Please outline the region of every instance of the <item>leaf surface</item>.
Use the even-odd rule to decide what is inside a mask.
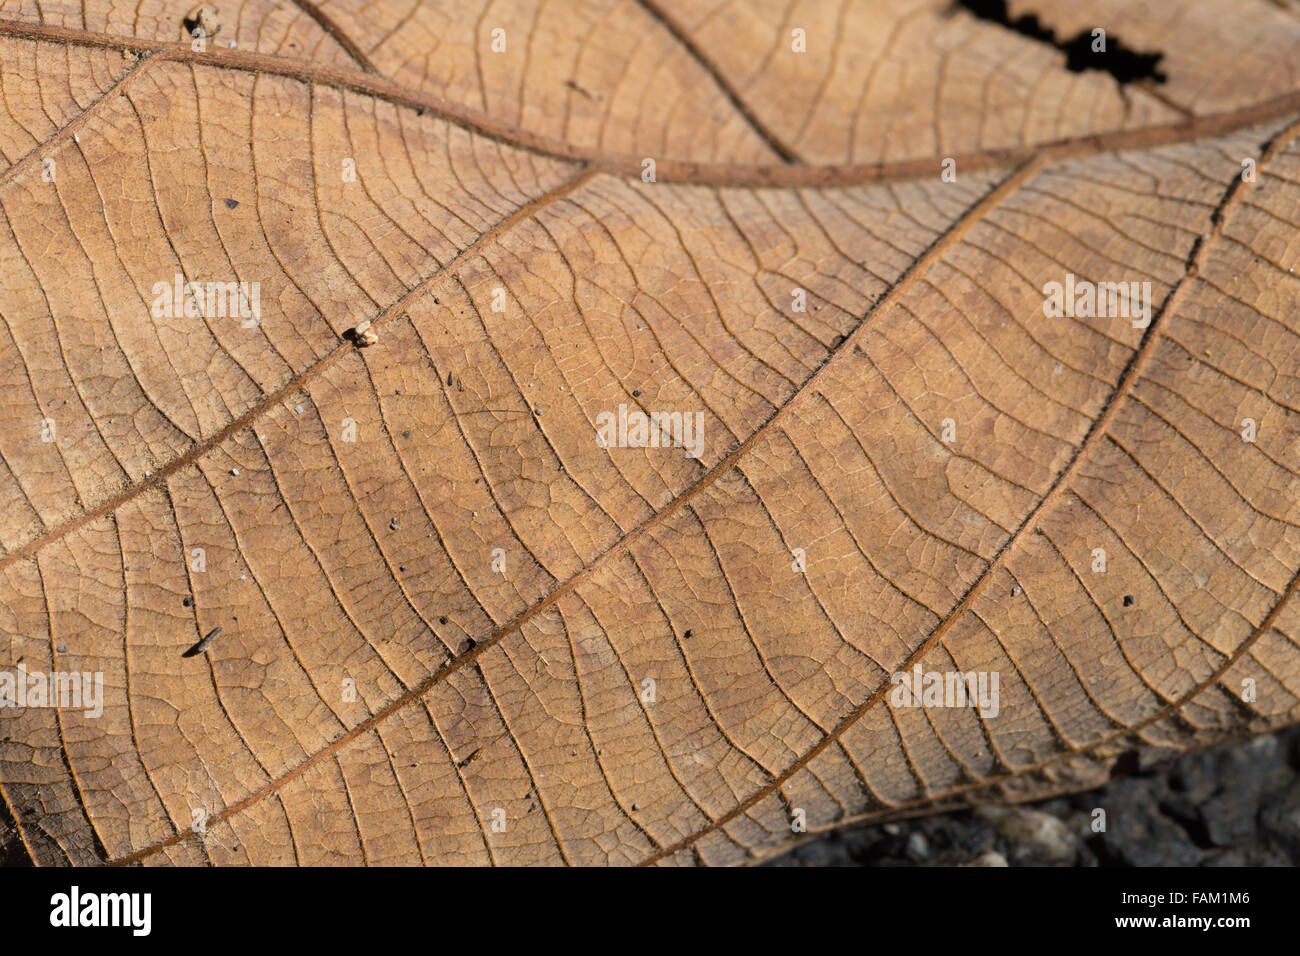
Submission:
[[[1294,271],[1300,248],[1300,16],[1278,3],[1023,4],[878,3],[794,9],[763,3],[238,3],[217,11],[221,28],[196,49],[181,25],[194,11],[166,1],[135,14],[91,0],[78,6],[13,3],[0,11],[0,635],[0,671],[103,673],[103,714],[36,706],[0,710],[0,794],[35,863],[734,863],[764,857],[807,830],[970,802],[1025,799],[1099,784],[1131,753],[1187,747],[1295,721],[1299,706],[1300,289]],[[1045,286],[1066,281],[1149,283],[1151,318],[1044,315]],[[996,673],[997,711],[899,704],[891,674]],[[259,316],[158,313],[159,286],[257,282]],[[1160,54],[1161,80],[1070,68],[1067,40],[1093,28],[1103,23],[1114,48]],[[597,441],[619,411],[687,415],[698,442]]]

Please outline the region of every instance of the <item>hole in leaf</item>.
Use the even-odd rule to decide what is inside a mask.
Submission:
[[[1008,9],[1007,0],[955,0],[955,7],[964,9],[983,21],[995,23],[1031,39],[1049,45],[1066,54],[1066,69],[1076,73],[1092,70],[1109,73],[1118,83],[1125,84],[1145,80],[1164,83],[1168,76],[1157,66],[1163,57],[1161,52],[1150,53],[1132,50],[1117,37],[1107,33],[1104,52],[1094,52],[1092,30],[1085,30],[1070,38],[1057,38],[1053,30],[1041,24],[1036,14],[1026,14],[1013,19]]]

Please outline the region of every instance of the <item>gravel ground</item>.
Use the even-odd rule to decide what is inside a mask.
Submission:
[[[993,866],[1294,866],[1300,863],[1300,730],[1299,726],[1274,734],[1185,754],[1170,766],[1117,780],[1099,789],[1074,796],[1004,808],[985,808],[840,831],[809,843],[765,864],[779,866],[915,866],[938,865]],[[1107,811],[1106,832],[1092,832],[1092,811],[1099,806]]]

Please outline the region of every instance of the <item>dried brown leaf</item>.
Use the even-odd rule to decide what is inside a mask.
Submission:
[[[1047,795],[1097,784],[1133,748],[1183,748],[1295,721],[1300,705],[1300,478],[1300,79],[1296,9],[1266,0],[1009,4],[924,2],[800,5],[673,0],[533,4],[249,1],[202,9],[166,0],[135,12],[93,0],[54,16],[29,3],[0,18],[0,635],[0,675],[102,674],[102,706],[0,708],[0,821],[35,863],[735,863],[765,856],[806,832],[928,808]],[[905,706],[896,682],[917,672],[997,675],[993,706]],[[1148,283],[1131,316],[1045,315],[1050,283]],[[1160,64],[1145,78],[1072,62],[1069,43],[1100,25],[1113,47]],[[637,439],[638,413],[670,413],[663,443]]]

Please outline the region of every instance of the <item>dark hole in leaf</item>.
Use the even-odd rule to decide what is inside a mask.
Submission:
[[[1036,15],[1028,14],[1012,19],[1005,0],[955,0],[954,6],[966,10],[980,19],[997,24],[1036,41],[1049,45],[1066,54],[1066,68],[1072,72],[1094,70],[1108,73],[1120,84],[1149,80],[1163,84],[1168,77],[1158,66],[1164,54],[1136,51],[1126,46],[1118,37],[1107,33],[1104,52],[1094,52],[1092,30],[1085,30],[1070,38],[1057,38],[1053,30],[1041,24]]]

